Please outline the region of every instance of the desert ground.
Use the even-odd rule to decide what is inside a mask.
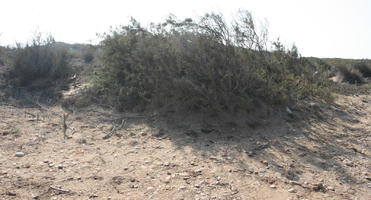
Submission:
[[[67,110],[59,104],[41,103],[31,95],[16,98],[0,92],[0,199],[176,199],[346,199],[371,200],[371,97],[370,90],[362,93],[339,94],[334,103],[329,104],[316,101],[306,101],[299,105],[293,105],[289,111],[283,108],[267,109],[267,113],[253,113],[249,116],[225,116],[217,118],[193,115],[189,116],[169,111],[165,116],[154,113],[145,114],[118,112],[113,109],[96,105],[82,106]],[[63,98],[67,99],[78,93],[79,87],[71,87],[70,91],[66,91]],[[68,113],[66,123],[64,128],[63,115]]]

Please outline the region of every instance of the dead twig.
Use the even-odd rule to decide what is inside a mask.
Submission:
[[[68,127],[66,123],[67,117],[68,119],[69,114],[63,114],[63,129],[64,139],[69,139],[73,137],[67,136],[66,132],[68,128]]]
[[[126,121],[127,120],[123,119],[119,127],[120,130],[125,127],[126,123]]]
[[[105,133],[107,134],[103,137],[103,139],[107,139],[111,137],[116,131],[116,126],[113,126],[110,132],[109,133]]]
[[[70,191],[68,190],[64,190],[66,189],[59,188],[55,186],[52,186],[51,184],[50,188],[57,191],[65,193],[70,193]]]

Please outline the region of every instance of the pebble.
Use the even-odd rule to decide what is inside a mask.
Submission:
[[[261,163],[267,166],[268,166],[268,161],[264,160],[262,161],[261,162]]]
[[[151,187],[147,187],[148,192],[149,190],[153,190],[155,188]]]
[[[335,190],[334,187],[330,186],[329,187],[328,185],[327,190],[331,190],[334,191]]]
[[[271,187],[269,188],[275,189],[278,187],[274,184],[273,184],[269,186]]]
[[[181,186],[178,188],[182,190],[186,189],[186,186]]]
[[[63,165],[61,164],[59,164],[58,167],[58,169],[63,169]]]
[[[172,176],[168,176],[166,177],[164,182],[166,183],[170,183],[171,177]]]
[[[15,155],[17,157],[23,157],[25,154],[22,152],[16,152]]]
[[[32,193],[31,196],[32,199],[39,199],[39,196]]]
[[[287,191],[290,193],[296,193],[297,192],[295,188],[291,188]]]

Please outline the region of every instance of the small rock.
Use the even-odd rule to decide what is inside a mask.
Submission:
[[[316,183],[318,184],[313,184],[312,190],[318,192],[318,191],[322,191],[325,192],[326,190],[326,189],[322,183]]]
[[[165,184],[166,182],[166,184],[170,183],[171,177],[172,176],[167,176],[164,181]]]
[[[286,107],[286,111],[288,114],[292,114],[293,113],[289,107]]]
[[[328,185],[327,190],[335,191],[334,187],[330,186],[329,187]]]
[[[196,131],[189,129],[191,130],[186,130],[185,133],[187,136],[195,138],[198,137],[198,133]]]
[[[130,182],[135,182],[137,180],[134,178],[130,178]]]
[[[154,190],[154,188],[152,187],[147,187],[147,190],[150,191],[150,190]]]
[[[16,152],[15,155],[17,157],[24,157],[26,155],[22,152]]]
[[[49,163],[49,161],[47,160],[42,161],[45,163]]]
[[[142,132],[141,135],[142,136],[147,136],[147,133],[146,132]]]
[[[208,134],[206,133],[210,133],[215,130],[212,128],[201,128],[201,132],[205,133]]]
[[[61,164],[59,164],[58,167],[58,169],[63,169],[63,165]]]
[[[351,161],[347,159],[345,159],[344,161],[343,159],[343,163],[346,165],[350,167],[354,167],[354,163]]]
[[[181,186],[178,188],[182,190],[186,189],[186,186]]]
[[[305,152],[303,152],[299,154],[299,157],[303,157],[307,155],[307,153]]]
[[[297,192],[295,188],[291,188],[287,191],[290,193],[296,193]]]
[[[251,151],[247,152],[247,153],[249,157],[254,157],[252,156],[256,155],[256,153],[252,151]]]
[[[39,196],[32,193],[31,196],[32,199],[39,199]]]
[[[200,188],[200,185],[197,184],[193,186],[196,188]]]
[[[158,132],[153,134],[154,137],[161,137],[165,135],[166,131],[166,130],[162,128],[158,130]]]
[[[271,187],[269,188],[275,189],[278,187],[274,184],[273,184],[269,186]]]
[[[365,176],[365,179],[369,181],[371,181],[371,177],[369,176]]]
[[[261,162],[261,163],[267,166],[268,166],[268,161],[264,160],[262,161]]]

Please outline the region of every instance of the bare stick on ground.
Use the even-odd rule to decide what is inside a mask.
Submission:
[[[71,191],[67,190],[53,186],[50,186],[51,189],[61,192],[66,193],[71,193],[69,192]]]
[[[69,114],[63,114],[63,129],[64,139],[70,139],[71,137],[66,134],[66,132],[68,128],[68,127],[66,123],[67,117],[68,119]]]

